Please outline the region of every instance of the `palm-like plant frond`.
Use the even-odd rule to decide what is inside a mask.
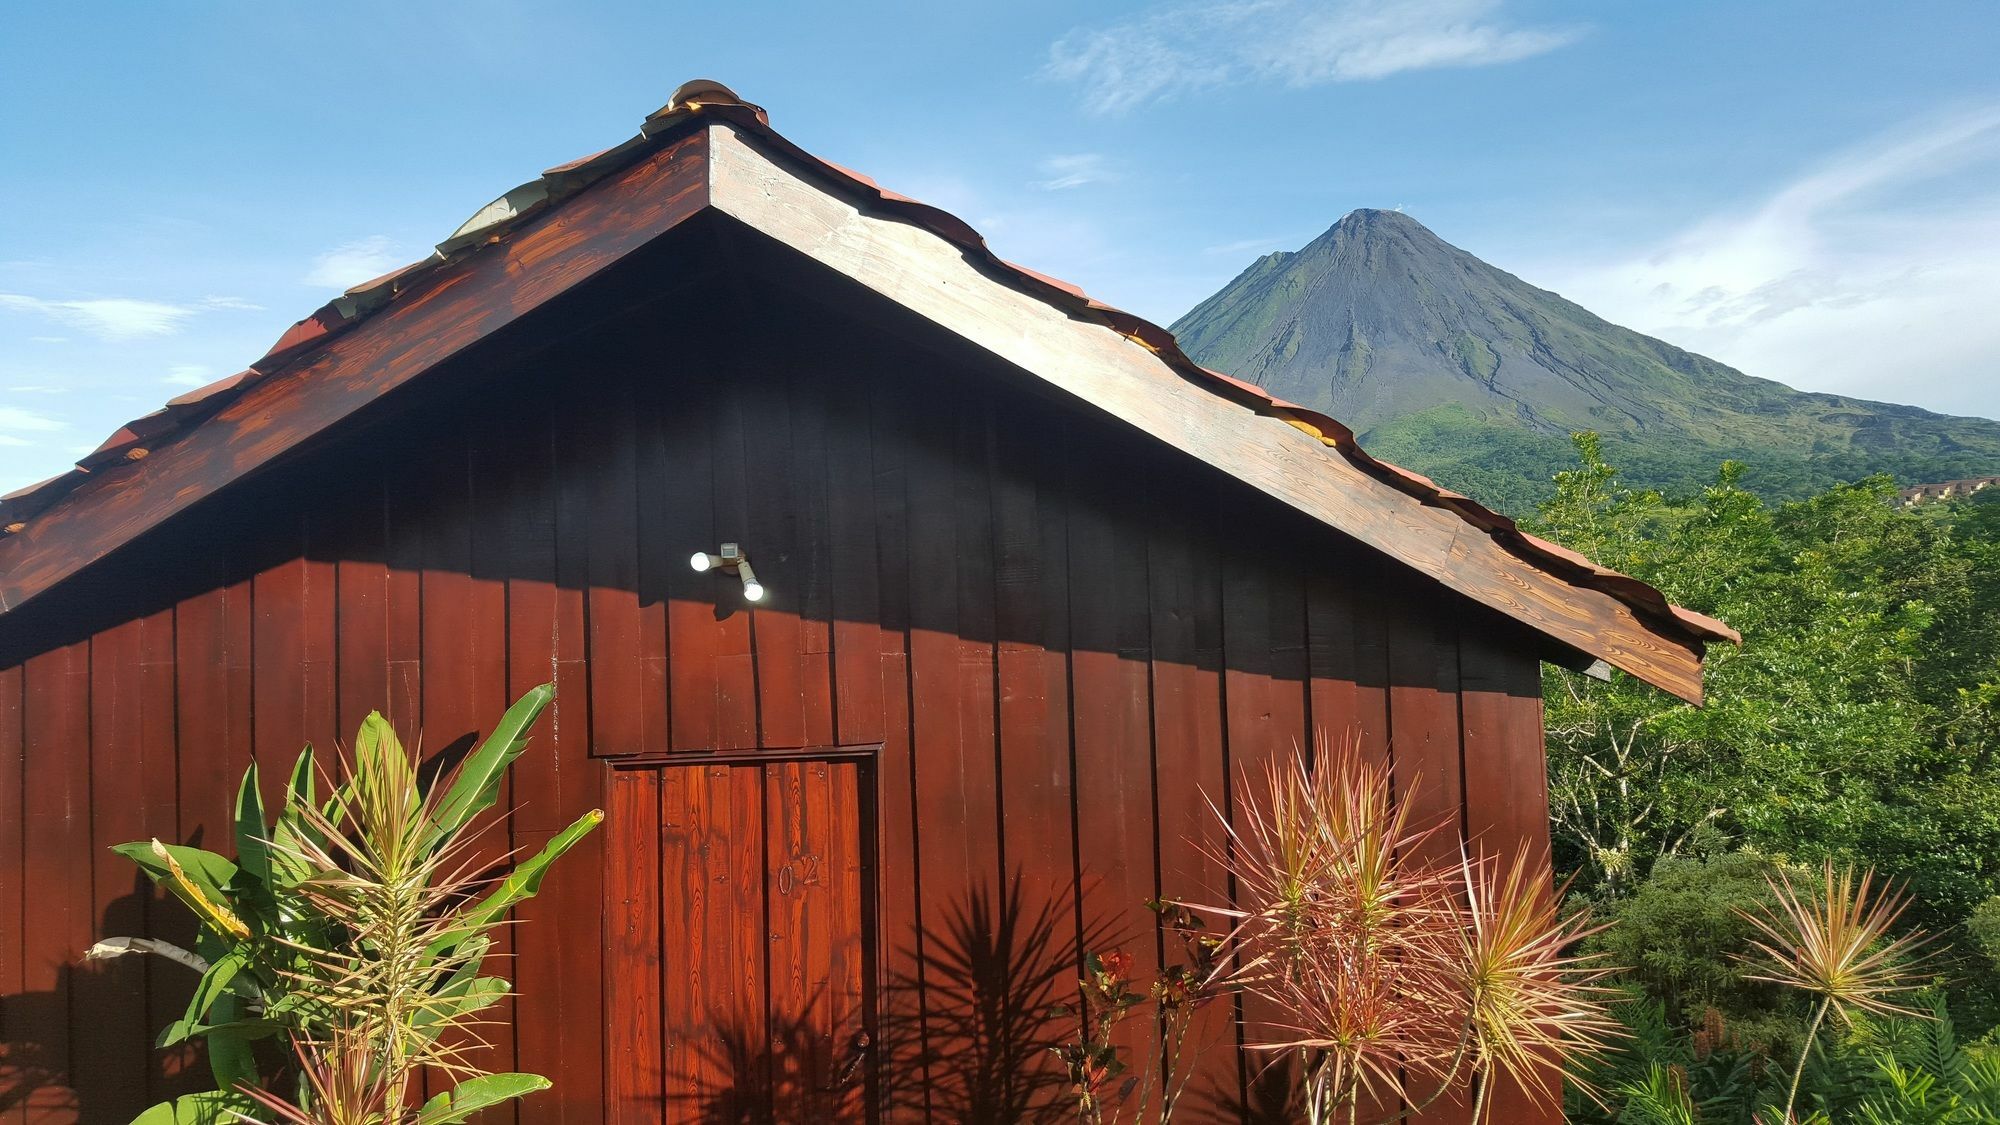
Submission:
[[[1917,957],[1929,939],[1921,930],[1893,936],[1891,932],[1911,900],[1891,885],[1876,889],[1873,870],[1858,873],[1851,867],[1836,870],[1830,861],[1823,866],[1820,886],[1801,889],[1788,874],[1769,880],[1776,901],[1770,907],[1743,913],[1762,935],[1751,942],[1756,952],[1748,979],[1774,982],[1820,996],[1846,1019],[1857,1009],[1881,1015],[1920,1015],[1899,999],[1923,987],[1913,974]]]
[[[1257,991],[1275,1001],[1284,1015],[1258,1025],[1249,1049],[1267,1053],[1304,1052],[1315,1061],[1307,1078],[1318,1088],[1309,1096],[1322,1103],[1336,1104],[1357,1099],[1391,1105],[1405,1096],[1409,1067],[1432,1073],[1449,1067],[1454,1046],[1438,1034],[1451,1018],[1438,1008],[1455,1006],[1456,998],[1440,991],[1380,949],[1369,949],[1362,941],[1317,939],[1303,946],[1299,957],[1282,972],[1273,974]]]
[[[1246,779],[1246,799],[1233,819],[1216,811],[1227,845],[1210,853],[1237,883],[1236,905],[1202,908],[1234,919],[1229,941],[1237,959],[1217,966],[1229,985],[1269,996],[1283,1015],[1260,1023],[1249,1045],[1255,1051],[1306,1055],[1308,1098],[1322,1112],[1332,1103],[1364,1096],[1391,1103],[1403,1096],[1406,1068],[1443,1068],[1456,1044],[1438,1033],[1458,1003],[1447,968],[1453,933],[1450,872],[1411,861],[1437,829],[1413,826],[1408,812],[1394,801],[1387,767],[1363,761],[1357,752],[1322,742],[1311,765],[1302,756],[1270,762],[1255,783]]]
[[[1916,958],[1929,938],[1920,930],[1893,936],[1891,931],[1911,901],[1894,887],[1875,888],[1873,870],[1858,873],[1850,866],[1836,871],[1830,860],[1823,864],[1821,886],[1800,890],[1787,873],[1770,880],[1774,905],[1742,914],[1763,935],[1751,941],[1756,952],[1748,979],[1770,981],[1819,996],[1783,1107],[1784,1121],[1790,1122],[1803,1075],[1824,1018],[1830,1010],[1851,1023],[1856,1010],[1890,1016],[1912,1016],[1920,1014],[1898,1000],[1923,986],[1913,975]]]
[[[1232,818],[1217,810],[1225,840],[1211,855],[1234,879],[1238,900],[1229,907],[1204,908],[1232,919],[1227,984],[1263,996],[1281,1013],[1255,1028],[1248,1047],[1295,1058],[1308,1120],[1328,1120],[1335,1106],[1426,1104],[1476,1072],[1487,1089],[1496,1075],[1512,1076],[1544,1097],[1559,1090],[1558,1076],[1598,1053],[1619,1025],[1606,1014],[1605,969],[1566,951],[1591,930],[1583,919],[1563,921],[1526,850],[1507,863],[1463,858],[1457,863],[1435,861],[1437,837],[1456,823],[1418,823],[1397,795],[1389,766],[1367,759],[1353,743],[1338,747],[1322,739],[1310,764],[1302,756],[1272,763],[1243,789],[1246,797]]]
[[[1539,880],[1541,869],[1525,844],[1507,861],[1465,862],[1465,884],[1469,899],[1459,959],[1475,1058],[1483,1075],[1509,1077],[1540,1101],[1560,1100],[1562,1075],[1574,1074],[1602,1056],[1624,1028],[1610,1013],[1607,1005],[1621,994],[1602,983],[1614,971],[1594,955],[1568,952],[1602,927],[1592,926],[1585,912],[1563,919],[1556,907],[1559,896]]]
[[[321,1043],[294,1037],[292,1046],[299,1070],[302,1096],[294,1100],[260,1088],[246,1092],[253,1103],[284,1125],[380,1125],[388,1119],[390,1075],[377,1064],[366,1036],[353,1028],[338,1027]]]
[[[1699,1118],[1687,1088],[1685,1076],[1676,1068],[1653,1062],[1640,1079],[1619,1084],[1616,1092],[1625,1103],[1619,1121],[1639,1125],[1697,1125]]]

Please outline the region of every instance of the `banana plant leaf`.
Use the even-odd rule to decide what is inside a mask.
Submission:
[[[427,1041],[436,1038],[451,1022],[497,1003],[507,995],[511,988],[510,983],[502,978],[488,977],[474,977],[429,996],[419,1010],[411,1014],[411,1027]]]
[[[601,810],[591,810],[551,839],[537,854],[522,862],[488,894],[460,916],[460,925],[447,932],[428,947],[427,954],[434,959],[451,951],[461,942],[478,935],[487,928],[497,923],[513,906],[536,895],[551,864],[597,827],[604,815]]]
[[[134,1118],[131,1125],[228,1125],[253,1118],[246,1117],[254,1108],[248,1097],[229,1091],[215,1090],[189,1094],[155,1105]]]
[[[207,1036],[224,1036],[246,1043],[276,1036],[289,1030],[286,1024],[270,1019],[248,1019],[214,1023],[183,1019],[171,1021],[156,1039],[156,1046],[165,1047]]]
[[[352,812],[375,804],[383,808],[400,807],[400,816],[419,816],[423,799],[418,782],[416,766],[404,749],[394,728],[380,712],[369,712],[357,730],[352,749],[352,766],[345,781],[328,798],[336,811],[329,816],[335,822]]]
[[[501,1073],[468,1079],[449,1092],[440,1093],[425,1103],[417,1119],[417,1125],[458,1125],[480,1110],[547,1089],[552,1085],[548,1079],[538,1075],[522,1073]]]
[[[178,864],[186,876],[206,893],[219,901],[225,897],[224,890],[237,875],[237,865],[216,853],[189,846],[166,844],[163,848]],[[169,887],[174,881],[167,865],[154,850],[154,840],[130,842],[113,846],[111,850],[135,863],[155,882]]]
[[[496,804],[502,779],[508,767],[526,751],[529,731],[555,695],[553,684],[545,684],[529,690],[507,710],[487,739],[462,763],[449,789],[437,803],[430,847],[456,833],[480,813]]]
[[[161,1033],[155,1046],[166,1047],[179,1043],[198,1033],[216,1001],[227,992],[253,999],[259,996],[256,986],[241,975],[247,964],[247,959],[241,951],[232,951],[215,960],[201,977],[182,1018],[169,1024]]]
[[[224,889],[239,876],[234,864],[202,849],[164,844],[155,839],[144,844],[132,843],[113,846],[112,850],[133,860],[152,878],[182,901],[211,929],[235,941],[251,937],[251,929],[228,904],[230,898]],[[218,885],[217,877],[226,873],[228,877]],[[192,863],[183,862],[184,856]]]
[[[286,794],[288,803],[303,807],[312,807],[316,801],[316,761],[314,747],[307,742],[297,758],[288,778]]]
[[[301,810],[316,809],[315,758],[313,747],[308,743],[297,758],[287,783],[285,803],[273,823],[271,831],[270,866],[274,890],[292,887],[312,875],[310,866],[300,854],[308,843],[316,847],[325,845],[321,834],[309,824],[301,814]]]
[[[491,940],[484,936],[479,936],[460,943],[449,952],[448,960],[455,963],[444,980],[433,989],[433,994],[441,997],[450,996],[462,991],[478,976],[484,960],[491,947]]]
[[[258,768],[254,762],[246,770],[240,782],[234,808],[234,840],[236,847],[239,876],[233,889],[240,894],[260,894],[268,896],[271,879],[269,833],[260,793]]]
[[[217,998],[210,1011],[217,1022],[196,1031],[204,1036],[211,1070],[218,1090],[231,1091],[243,1085],[256,1085],[260,1077],[251,1044],[253,1039],[267,1037],[278,1030],[275,1025],[253,1029],[244,1025],[252,1023],[263,1025],[269,1021],[247,1021],[242,998],[226,993]]]

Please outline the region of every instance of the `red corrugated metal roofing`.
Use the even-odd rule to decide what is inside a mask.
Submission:
[[[1359,447],[1350,428],[1329,416],[1274,397],[1258,386],[1194,364],[1166,328],[1091,298],[1078,286],[998,258],[975,229],[951,213],[885,190],[867,176],[808,154],[771,129],[765,112],[714,81],[695,80],[678,89],[665,107],[646,118],[640,135],[611,148],[554,167],[480,209],[428,257],[353,288],[288,329],[264,356],[245,370],[170,400],[163,408],[126,424],[69,472],[0,498],[0,529],[15,531],[92,475],[111,472],[208,417],[228,401],[394,299],[422,274],[476,252],[517,222],[540,211],[664,142],[664,135],[702,114],[717,116],[769,143],[779,153],[851,194],[864,194],[877,210],[945,238],[1001,270],[1023,290],[1072,313],[1082,312],[1154,352],[1172,367],[1219,393],[1275,416],[1322,440],[1357,466],[1426,504],[1447,508],[1519,556],[1574,585],[1602,591],[1657,621],[1675,624],[1693,640],[1740,642],[1740,634],[1715,619],[1675,606],[1652,586],[1595,564],[1580,554],[1521,531],[1514,521],[1409,470],[1375,459]]]

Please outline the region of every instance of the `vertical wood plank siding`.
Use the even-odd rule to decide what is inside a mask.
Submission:
[[[431,754],[459,754],[527,687],[553,679],[559,691],[510,787],[517,815],[490,849],[533,849],[586,809],[609,805],[613,819],[554,874],[513,933],[514,1025],[497,1030],[492,1063],[553,1075],[557,1086],[518,1108],[524,1122],[649,1121],[684,1066],[658,1008],[686,972],[728,973],[765,935],[719,913],[665,919],[640,888],[692,860],[663,811],[736,799],[616,763],[702,751],[873,745],[877,908],[870,926],[882,1029],[868,1096],[894,1119],[954,1120],[1058,1096],[1063,1081],[1044,1046],[1075,1028],[1047,1012],[1072,997],[1082,949],[1123,949],[1145,971],[1180,954],[1141,905],[1155,895],[1221,902],[1229,888],[1203,845],[1214,807],[1241,806],[1244,774],[1327,736],[1392,761],[1407,801],[1459,822],[1488,850],[1548,853],[1537,662],[1518,630],[1266,499],[1119,426],[1028,394],[910,331],[861,328],[852,312],[777,295],[761,315],[788,330],[659,303],[580,339],[509,337],[427,393],[174,522],[0,623],[0,1121],[112,1121],[203,1076],[199,1060],[151,1051],[150,1034],[184,999],[190,980],[171,967],[79,962],[92,938],[145,929],[186,941],[192,926],[104,848],[152,834],[229,849],[228,808],[237,777],[254,760],[270,795],[305,740],[325,750],[377,707]],[[1198,1021],[1196,1116],[1233,1116],[1245,1092],[1227,1005]],[[771,593],[752,609],[729,574],[693,574],[686,558],[739,540]],[[998,982],[1019,1044],[998,1044],[969,1001]],[[607,980],[607,947],[625,964],[659,964],[659,980]],[[1159,1049],[1141,1020],[1121,1032],[1137,1058]],[[702,862],[754,867],[750,854]]]

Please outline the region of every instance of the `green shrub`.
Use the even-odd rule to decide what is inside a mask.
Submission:
[[[2000,1050],[1962,1045],[1941,995],[1932,994],[1926,1017],[1877,1018],[1864,1016],[1812,1050],[1796,1113],[1801,1122],[1837,1125],[1987,1125],[2000,1120]],[[1700,1033],[1675,1035],[1667,1028],[1657,1003],[1636,999],[1615,1009],[1630,1032],[1624,1047],[1590,1075],[1602,1102],[1572,1088],[1566,1099],[1566,1116],[1579,1125],[1748,1125],[1781,1123],[1787,1067],[1728,1044],[1725,1025],[1712,1017]]]
[[[1790,1038],[1788,1019],[1773,1024],[1772,1013],[1787,1007],[1776,986],[1745,979],[1736,958],[1748,952],[1755,929],[1742,913],[1772,902],[1767,878],[1778,871],[1773,859],[1751,852],[1731,852],[1707,858],[1668,857],[1655,864],[1651,875],[1628,896],[1600,908],[1609,926],[1592,940],[1592,947],[1626,970],[1621,977],[1664,1006],[1669,1022],[1683,1030],[1699,1025],[1710,1008],[1723,1013],[1741,1040]]]
[[[1967,920],[1966,931],[1973,947],[2000,968],[2000,896],[1995,896],[1987,899],[1976,908]]]

